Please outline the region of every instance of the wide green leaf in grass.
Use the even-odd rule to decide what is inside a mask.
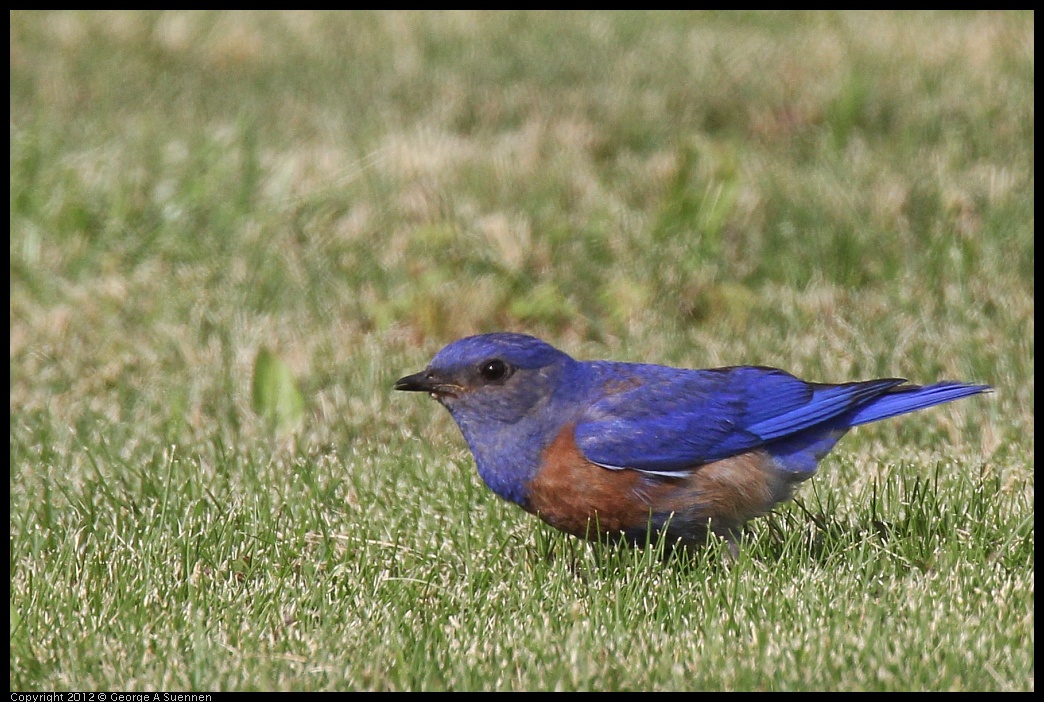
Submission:
[[[252,406],[255,412],[265,418],[275,428],[280,431],[285,431],[299,427],[304,417],[304,399],[294,380],[292,372],[288,364],[267,348],[262,348],[257,355],[254,366],[252,388]]]

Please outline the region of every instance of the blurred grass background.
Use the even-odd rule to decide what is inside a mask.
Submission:
[[[1033,688],[1032,619],[1034,24],[1032,13],[460,12],[13,12],[11,17],[10,256],[12,688],[680,688]],[[985,542],[1013,533],[1002,571],[1023,599],[970,611],[951,601],[940,616],[962,654],[953,660],[857,646],[846,663],[826,664],[834,637],[810,637],[814,676],[777,651],[771,619],[787,620],[783,602],[751,627],[768,645],[734,668],[715,658],[714,611],[679,643],[657,618],[615,621],[663,663],[624,673],[615,656],[582,658],[607,629],[588,616],[568,651],[553,624],[595,611],[589,593],[567,582],[532,621],[518,601],[483,615],[496,632],[517,627],[548,636],[539,647],[454,620],[470,597],[488,600],[522,571],[541,583],[577,577],[545,553],[573,547],[483,489],[453,425],[434,404],[391,394],[389,385],[460,335],[504,329],[535,333],[574,355],[703,367],[749,363],[778,366],[815,381],[904,375],[917,383],[950,378],[993,384],[994,396],[854,433],[815,483],[843,516],[892,491],[899,514],[933,477],[949,508],[978,493],[993,522],[971,530]],[[455,557],[491,569],[442,608],[430,606],[431,636],[418,635],[413,590],[367,603],[385,613],[377,624],[345,593],[369,578],[443,583]],[[692,579],[635,556],[636,578],[671,603]],[[970,620],[991,625],[979,654],[956,642]],[[786,578],[825,567],[812,549]],[[763,571],[740,593],[776,592]],[[277,379],[285,394],[258,392],[259,377]],[[265,412],[268,396],[285,398],[290,412]],[[942,530],[968,528],[940,506]],[[717,564],[694,577],[738,579]],[[592,577],[611,590],[621,581],[598,569]],[[837,636],[861,613],[840,610]],[[811,524],[793,509],[791,531]],[[884,590],[902,602],[907,584]],[[996,566],[990,548],[976,566]]]

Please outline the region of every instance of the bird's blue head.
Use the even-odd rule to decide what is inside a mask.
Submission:
[[[570,406],[567,399],[583,366],[564,353],[534,337],[513,333],[495,333],[459,339],[439,351],[425,370],[398,380],[394,387],[398,390],[428,392],[449,410],[472,451],[481,477],[501,497],[525,506],[527,485],[538,469],[541,452],[572,418],[569,413],[576,405]]]
[[[398,390],[428,392],[448,409],[467,434],[465,423],[477,422],[514,424],[527,415],[532,408],[552,395],[559,372],[575,362],[568,355],[535,337],[514,333],[492,333],[463,338],[450,344],[437,353],[425,370],[398,380],[394,387]]]

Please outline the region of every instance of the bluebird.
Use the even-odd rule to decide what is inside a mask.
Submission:
[[[514,333],[492,333],[459,339],[438,352],[425,370],[396,380],[395,390],[427,392],[450,412],[469,446],[482,479],[497,494],[558,529],[581,538],[619,540],[642,544],[661,535],[671,544],[704,544],[709,531],[728,540],[733,551],[742,525],[792,497],[796,488],[815,473],[819,463],[850,428],[989,391],[989,386],[947,381],[921,387],[891,378],[834,384],[807,382],[774,367],[738,366],[696,370],[645,364],[604,361],[578,361],[536,337]]]

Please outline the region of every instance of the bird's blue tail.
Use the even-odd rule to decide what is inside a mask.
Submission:
[[[873,422],[989,391],[991,387],[987,385],[974,385],[956,382],[942,382],[926,386],[907,385],[892,389],[854,410],[845,416],[844,424],[850,427]]]
[[[804,480],[816,471],[819,462],[851,427],[877,421],[992,390],[991,386],[949,382],[943,382],[927,386],[910,385],[891,387],[882,384],[902,382],[895,379],[835,386],[846,389],[852,396],[877,390],[879,394],[831,420],[772,443],[766,447],[781,468],[792,475],[794,480]]]

